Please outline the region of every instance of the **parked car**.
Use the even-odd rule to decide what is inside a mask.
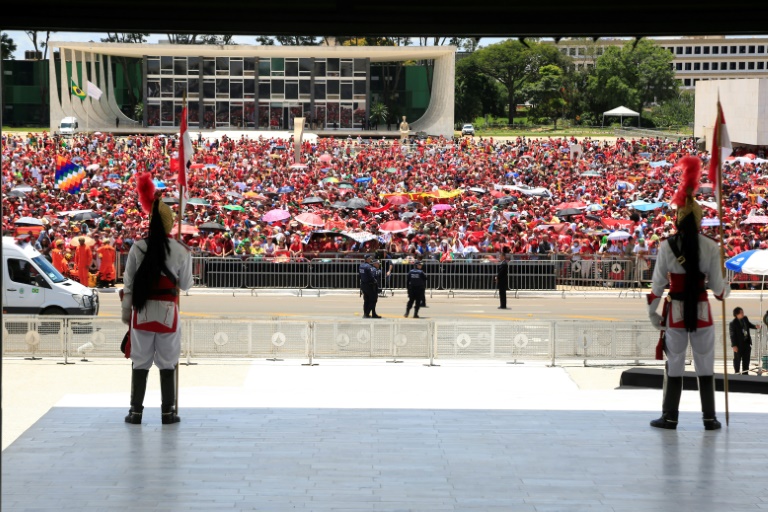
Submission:
[[[462,135],[469,135],[474,136],[475,134],[475,130],[472,124],[464,124],[462,128],[462,132],[461,130]]]

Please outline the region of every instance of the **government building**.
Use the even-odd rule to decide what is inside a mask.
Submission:
[[[455,47],[445,46],[436,47],[201,45],[51,42],[48,47],[60,57],[49,59],[50,101],[50,124],[53,131],[65,117],[77,117],[81,130],[87,126],[90,131],[129,127],[173,131],[178,129],[184,100],[188,107],[188,123],[191,130],[293,130],[293,119],[303,117],[310,131],[346,130],[359,131],[370,128],[371,105],[380,100],[386,87],[385,80],[399,80],[408,83],[408,78],[419,66],[402,66],[396,79],[382,71],[382,65],[408,61],[431,62],[428,94],[420,93],[425,105],[417,119],[408,119],[411,132],[423,131],[431,135],[454,136],[454,101]],[[118,107],[114,89],[117,62],[129,62],[141,69],[135,73],[123,70],[123,77],[134,76],[133,93],[143,100],[143,110],[138,120]],[[104,93],[97,99],[91,96],[82,99],[72,94],[72,82],[85,92],[88,81]],[[405,89],[402,100],[414,99],[414,91]],[[400,119],[390,119],[391,129],[396,131]]]

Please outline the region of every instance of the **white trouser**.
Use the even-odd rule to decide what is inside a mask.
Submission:
[[[714,326],[698,327],[695,332],[688,332],[683,328],[667,328],[666,333],[666,342],[668,365],[668,376],[673,377],[683,376],[685,367],[685,359],[688,343],[690,342],[696,374],[700,376],[709,376],[714,374],[714,355],[715,335]]]
[[[174,369],[178,362],[180,356],[181,340],[181,330],[169,333],[158,333],[132,328],[131,331],[131,358],[134,369],[150,369],[153,362],[161,370]]]

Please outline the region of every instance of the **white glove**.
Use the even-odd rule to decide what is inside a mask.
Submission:
[[[665,330],[665,327],[661,325],[662,319],[661,315],[655,312],[649,314],[649,318],[651,323],[655,329],[660,330]]]
[[[131,319],[132,307],[132,294],[127,294],[122,298],[121,317],[122,321],[125,325],[130,324]]]
[[[661,301],[661,297],[657,297],[648,303],[648,311],[649,317],[653,317],[651,316],[658,313],[657,312],[658,306]],[[661,315],[656,315],[659,316]]]
[[[730,286],[726,285],[723,290],[722,295],[715,295],[716,299],[721,301],[726,299],[730,296],[730,292],[731,292]]]

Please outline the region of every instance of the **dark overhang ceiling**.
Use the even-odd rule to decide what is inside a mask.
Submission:
[[[626,37],[702,35],[759,35],[767,33],[764,16],[758,16],[755,8],[760,2],[739,0],[723,1],[670,1],[650,0],[641,2],[614,0],[567,1],[495,0],[378,0],[286,0],[279,2],[272,0],[133,0],[127,3],[104,0],[76,0],[72,2],[57,0],[38,0],[31,4],[22,3],[4,11],[0,24],[1,30],[40,30],[90,32],[194,33],[247,35],[412,36],[515,37],[593,37],[605,36]]]

